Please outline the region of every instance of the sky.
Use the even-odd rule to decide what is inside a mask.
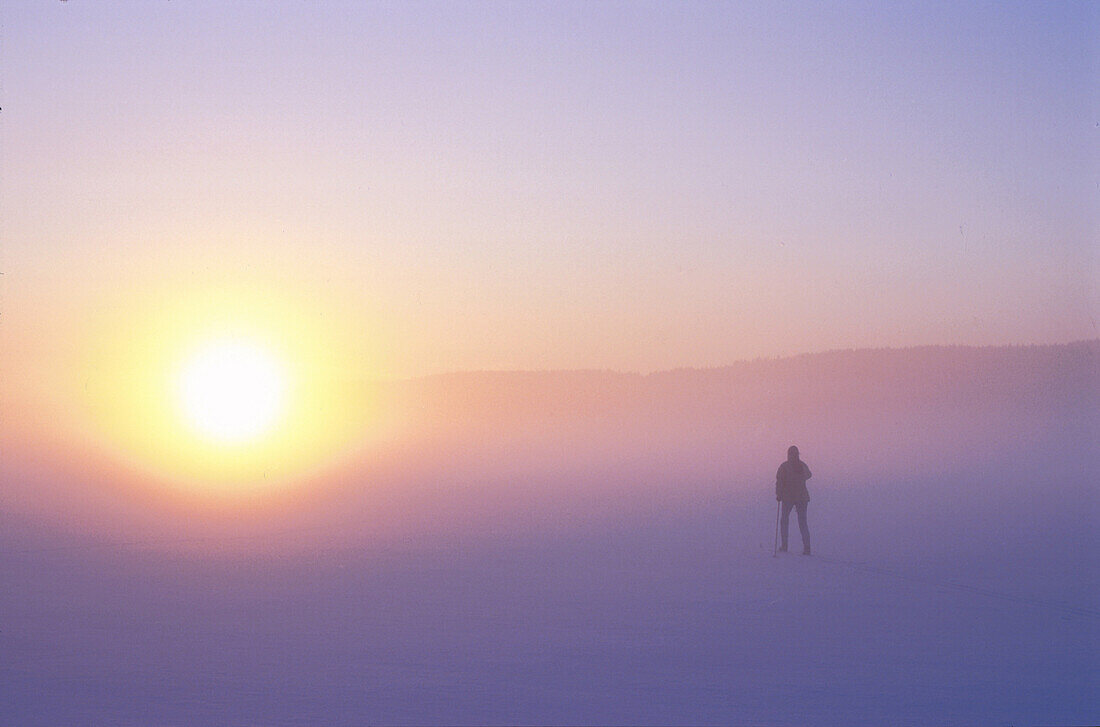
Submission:
[[[646,371],[848,347],[1053,342],[1095,337],[1097,190],[1096,6],[1085,4],[908,4],[530,3],[72,3],[4,3],[2,141],[3,333],[13,354],[35,362],[79,352],[73,331],[125,324],[95,321],[105,311],[145,309],[243,285],[293,307],[309,307],[352,332],[350,365],[368,376],[396,378],[456,370],[592,368]]]
[[[596,369],[641,373],[845,348],[1055,343],[1096,338],[1098,208],[1096,5],[922,5],[653,3],[92,3],[75,1],[3,4],[0,122],[0,394],[6,434],[42,446],[44,460],[86,471],[90,455],[220,486],[282,472],[292,479],[356,447],[379,418],[368,387],[374,382],[458,371]],[[210,440],[230,431],[264,432],[253,444]]]
[[[1096,241],[1100,232],[1100,3],[303,2],[0,0],[0,583],[0,715],[31,724],[266,723],[884,723],[1087,723],[1096,712],[1098,582],[1095,479],[1100,388]],[[813,558],[775,558],[774,474],[791,443],[811,467]]]

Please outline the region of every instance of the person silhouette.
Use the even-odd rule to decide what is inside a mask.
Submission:
[[[792,509],[796,509],[803,546],[803,555],[811,555],[810,539],[807,521],[807,507],[810,499],[806,482],[812,475],[808,466],[800,460],[798,447],[792,445],[788,448],[787,459],[779,467],[776,474],[776,500],[782,504],[781,530],[781,552],[787,552],[788,546],[789,517]]]

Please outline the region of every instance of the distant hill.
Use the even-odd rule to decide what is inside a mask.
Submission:
[[[741,362],[720,368],[672,370],[645,375],[602,371],[492,372],[455,373],[391,383],[378,394],[382,410],[400,424],[403,445],[432,476],[498,480],[502,471],[523,478],[567,471],[578,480],[599,475],[694,482],[755,477],[776,465],[790,443],[796,443],[827,470],[847,479],[894,477],[943,469],[1008,468],[1048,471],[1063,459],[1085,467],[1100,463],[1096,446],[1100,423],[1100,339],[1059,345],[984,347],[947,346],[843,351]]]
[[[611,419],[642,416],[672,421],[702,418],[734,421],[759,416],[769,418],[789,416],[829,417],[852,411],[889,411],[897,408],[930,407],[993,409],[1025,412],[1046,409],[1085,412],[1100,402],[1100,343],[1100,339],[1059,345],[982,347],[934,346],[899,349],[860,349],[747,361],[716,368],[670,370],[646,375],[589,370],[532,372],[488,371],[437,375],[390,384],[385,394],[421,413],[425,419],[470,423],[570,419]]]

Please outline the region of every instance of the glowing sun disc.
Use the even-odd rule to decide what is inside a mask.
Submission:
[[[182,367],[178,383],[179,402],[185,418],[194,429],[211,439],[227,443],[237,443],[255,439],[270,429],[283,409],[285,388],[285,377],[274,357],[260,347],[241,341],[220,341],[207,345],[192,356]]]

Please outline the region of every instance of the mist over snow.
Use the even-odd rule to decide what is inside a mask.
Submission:
[[[1100,719],[1100,542],[1095,525],[1100,403],[1100,341],[1048,346],[856,350],[642,375],[598,371],[461,373],[374,385],[370,392],[383,425],[356,455],[275,505],[239,503],[214,512],[139,498],[10,451],[2,466],[5,497],[0,507],[0,706],[5,723],[27,725],[472,723],[739,724],[1090,724]],[[775,469],[793,443],[813,470],[809,516],[815,556],[772,556]]]

